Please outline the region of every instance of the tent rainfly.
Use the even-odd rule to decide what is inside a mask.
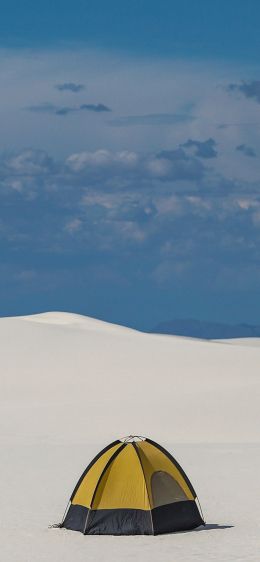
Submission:
[[[130,436],[121,440],[117,440],[110,444],[97,455],[85,470],[78,482],[72,494],[62,522],[59,526],[63,528],[79,531],[86,535],[153,535],[193,529],[204,524],[196,493],[191,483],[181,467],[173,457],[160,445],[148,438]]]

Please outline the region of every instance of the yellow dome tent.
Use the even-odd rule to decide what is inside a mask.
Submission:
[[[162,447],[150,439],[141,437],[130,436],[121,440],[114,441],[99,453],[93,460],[81,476],[71,496],[68,508],[60,527],[78,531],[84,534],[117,535],[130,535],[143,534],[152,535],[192,529],[204,524],[197,502],[197,496],[188,478],[176,460]]]

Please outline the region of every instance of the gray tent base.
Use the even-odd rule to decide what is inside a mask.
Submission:
[[[193,529],[204,524],[195,501],[193,500],[187,500],[173,503],[161,506],[148,511],[137,509],[110,509],[90,510],[83,506],[71,504],[61,527],[81,532],[85,534],[96,535],[153,535],[183,531]]]

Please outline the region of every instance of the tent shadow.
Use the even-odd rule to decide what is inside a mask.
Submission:
[[[178,534],[183,534],[197,532],[205,531],[218,530],[224,530],[234,528],[234,525],[229,525],[209,524],[204,524],[206,525],[201,525],[201,526],[194,529],[179,531],[178,531],[171,533],[163,533],[163,535],[169,535],[167,536]]]
[[[213,530],[224,530],[229,529],[234,527],[234,525],[225,525],[215,524],[211,523],[213,524],[205,524],[205,526],[201,526],[195,529],[194,528],[194,532],[206,531]]]

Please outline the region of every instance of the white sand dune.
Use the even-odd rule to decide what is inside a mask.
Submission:
[[[260,345],[260,338],[252,337],[251,338],[247,337],[248,338],[234,338],[222,340],[213,340],[216,342],[220,343],[224,343],[232,345],[246,346],[253,347],[259,347]]]
[[[246,345],[244,341],[214,342],[177,337],[147,334],[78,315],[54,312],[34,316],[0,319],[0,427],[1,465],[0,483],[1,515],[0,523],[1,559],[5,562],[73,562],[134,559],[140,561],[215,561],[228,562],[232,560],[254,562],[259,559],[260,529],[259,477],[260,471],[259,407],[260,403],[260,339]],[[95,453],[112,440],[130,433],[148,435],[170,449],[186,470],[200,498],[208,526],[202,530],[158,537],[84,537],[77,532],[48,529],[48,524],[60,520],[69,496],[76,481]]]

